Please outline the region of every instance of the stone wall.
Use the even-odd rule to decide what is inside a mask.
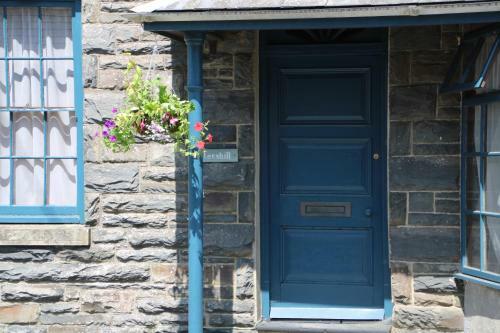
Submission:
[[[157,73],[180,94],[184,94],[186,57],[184,45],[144,31],[140,25],[129,22],[119,15],[136,5],[138,1],[83,0],[83,37],[85,85],[85,134],[86,224],[91,230],[91,244],[87,247],[0,247],[0,332],[72,333],[77,332],[185,332],[187,323],[187,252],[186,245],[187,171],[185,158],[173,154],[173,147],[141,142],[128,153],[112,154],[93,135],[100,127],[95,123],[111,113],[112,108],[123,104],[123,70],[130,58],[147,69],[155,46],[159,53],[153,57]],[[205,262],[205,332],[232,332],[248,330],[255,323],[254,240],[254,119],[253,56],[255,34],[251,32],[223,34],[221,41],[208,44],[205,54],[205,116],[210,122],[217,146],[239,147],[240,162],[232,164],[207,164],[205,183],[205,246],[207,255]]]
[[[107,152],[93,137],[98,127],[95,123],[123,103],[123,70],[129,58],[147,68],[154,48],[160,52],[153,57],[158,73],[180,94],[184,94],[186,64],[184,45],[144,31],[140,27],[119,16],[139,1],[85,0],[83,17],[85,92],[86,225],[91,229],[91,245],[87,247],[0,247],[0,331],[49,333],[64,332],[186,332],[187,287],[186,282],[186,210],[187,206],[186,159],[172,154],[172,147],[142,142],[125,155]],[[438,95],[438,87],[448,66],[462,28],[457,26],[399,28],[390,30],[390,87],[389,91],[390,133],[390,241],[395,332],[461,331],[463,327],[462,287],[451,278],[458,267],[459,248],[459,130],[460,96]],[[241,161],[233,164],[206,164],[205,219],[206,238],[205,285],[205,325],[208,332],[251,332],[256,320],[255,268],[255,147],[256,35],[252,32],[221,33],[218,40],[206,43],[204,66],[205,84],[205,118],[209,120],[216,142],[211,147],[238,147]]]
[[[390,30],[390,90],[389,95],[390,129],[389,159],[390,213],[390,241],[393,297],[395,304],[393,321],[396,332],[412,330],[429,332],[438,331],[461,331],[463,327],[463,314],[461,308],[463,289],[451,276],[458,270],[459,254],[459,240],[460,204],[459,197],[460,175],[460,95],[439,95],[438,89],[449,66],[457,45],[457,38],[462,32],[461,26],[427,26],[425,27],[395,28]]]

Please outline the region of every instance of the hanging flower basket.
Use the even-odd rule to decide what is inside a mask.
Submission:
[[[125,106],[119,109],[113,108],[113,118],[103,119],[102,129],[97,135],[102,138],[106,147],[115,152],[128,151],[136,141],[136,137],[165,144],[173,142],[176,150],[187,156],[198,157],[205,148],[205,144],[212,142],[213,137],[208,131],[208,121],[194,124],[194,128],[199,134],[198,138],[190,137],[188,116],[194,109],[194,105],[189,101],[181,99],[162,83],[159,77],[152,79],[144,79],[142,69],[135,63],[130,61],[125,72],[126,100]]]

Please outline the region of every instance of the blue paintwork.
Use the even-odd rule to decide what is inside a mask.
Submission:
[[[356,309],[369,309],[365,319],[380,319],[391,314],[392,309],[388,276],[388,261],[385,257],[387,234],[383,227],[385,219],[385,174],[386,170],[385,141],[385,84],[385,49],[383,45],[356,46],[267,47],[262,52],[261,154],[262,158],[262,239],[263,245],[262,268],[263,317],[298,317],[336,319],[362,319]],[[348,202],[352,204],[352,217],[302,216],[299,207],[302,202]],[[371,161],[374,152],[381,154],[378,161]],[[367,209],[371,210],[371,216],[366,216]],[[308,314],[304,309],[313,309]]]
[[[190,157],[188,174],[189,182],[188,192],[189,196],[188,202],[189,216],[188,245],[188,291],[189,295],[188,316],[188,327],[189,333],[203,333],[203,168],[202,157],[198,158]],[[202,74],[203,48],[204,34],[199,32],[189,32],[185,34],[185,40],[187,47],[187,65],[188,70],[187,83],[187,88],[189,100],[195,105],[195,110],[189,114],[190,130],[190,135],[193,140],[199,140],[200,134],[194,128],[195,122],[202,122]]]
[[[309,19],[303,18],[295,20],[268,20],[234,21],[217,22],[211,21],[185,22],[176,21],[145,23],[144,29],[150,31],[206,31],[241,30],[305,29],[359,28],[410,26],[439,25],[452,24],[483,23],[496,22],[500,21],[500,12],[483,12],[477,13],[438,15],[406,16],[366,17],[354,17],[323,19]]]
[[[2,1],[3,13],[4,48],[5,52],[0,59],[5,61],[5,72],[8,76],[8,61],[17,60],[39,60],[39,70],[43,78],[43,60],[73,60],[75,96],[74,103],[74,109],[62,109],[55,111],[74,111],[76,116],[77,138],[77,156],[69,157],[47,157],[47,149],[46,142],[44,142],[44,156],[32,156],[43,161],[45,171],[47,159],[60,159],[77,160],[77,201],[76,206],[68,207],[48,206],[46,200],[46,189],[44,185],[44,206],[14,206],[14,191],[10,190],[10,206],[0,206],[0,223],[84,223],[84,199],[83,122],[83,94],[82,71],[81,24],[81,1],[56,0],[48,1],[33,1],[22,0],[18,1]],[[41,57],[8,57],[7,50],[8,37],[6,39],[7,27],[7,7],[22,7],[38,7],[38,50]],[[63,7],[72,9],[73,57],[42,57],[42,7]],[[44,108],[44,83],[42,79],[40,86],[41,107],[38,111],[43,112],[43,133],[46,134],[46,112],[51,110]],[[25,159],[30,157],[18,157],[13,155],[13,139],[12,126],[10,126],[10,169],[12,173],[14,158]],[[11,112],[10,121],[13,122],[13,114],[10,109],[10,95],[7,93],[7,107],[0,109],[0,112]],[[33,112],[33,110],[16,110],[16,112]],[[9,91],[9,80],[6,79],[6,87]],[[44,171],[44,184],[46,184],[46,175]],[[13,184],[13,176],[10,183]]]
[[[459,273],[458,273],[454,275],[454,276],[459,279],[470,282],[474,283],[491,288],[495,289],[500,290],[500,283],[486,280],[482,278],[479,278],[465,274]]]
[[[497,286],[500,281],[500,275],[485,270],[485,266],[486,260],[484,251],[486,239],[485,225],[484,220],[486,216],[500,217],[500,213],[488,212],[485,211],[485,202],[484,198],[485,184],[484,162],[486,156],[495,156],[499,158],[498,152],[487,152],[486,149],[484,131],[486,128],[486,116],[488,104],[500,101],[500,92],[494,92],[465,98],[462,106],[467,107],[481,105],[481,116],[480,152],[467,152],[468,132],[468,112],[462,111],[462,118],[461,159],[461,200],[462,204],[461,213],[461,270],[462,274],[458,274],[457,277],[463,279],[492,287]],[[479,175],[480,205],[479,210],[473,211],[469,210],[466,205],[467,195],[467,158],[479,156]],[[472,215],[479,216],[480,232],[480,268],[469,267],[467,257],[467,217]],[[489,67],[488,63],[493,59],[489,59],[485,67]],[[485,69],[483,69],[483,74],[485,73]]]

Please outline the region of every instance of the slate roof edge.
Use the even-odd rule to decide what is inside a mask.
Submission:
[[[403,16],[410,17],[436,15],[465,14],[470,13],[500,12],[500,1],[473,1],[475,2],[443,3],[430,3],[415,5],[354,6],[348,7],[309,8],[291,9],[282,9],[224,10],[171,11],[151,12],[139,12],[123,14],[124,16],[133,21],[142,23],[151,22],[206,22],[243,21],[312,19],[356,18],[371,17],[378,17]],[[139,10],[137,6],[133,10]]]

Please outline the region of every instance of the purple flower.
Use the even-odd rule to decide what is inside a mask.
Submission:
[[[114,121],[112,120],[106,120],[104,124],[105,127],[110,128],[114,128],[116,125]]]
[[[116,141],[116,137],[112,135],[111,136],[110,134],[109,139],[111,142],[115,142]]]
[[[106,130],[104,130],[103,129],[102,134],[103,137],[107,137],[109,134],[110,133]]]
[[[117,113],[118,111],[119,110],[115,107],[113,108],[112,109],[112,113]]]

